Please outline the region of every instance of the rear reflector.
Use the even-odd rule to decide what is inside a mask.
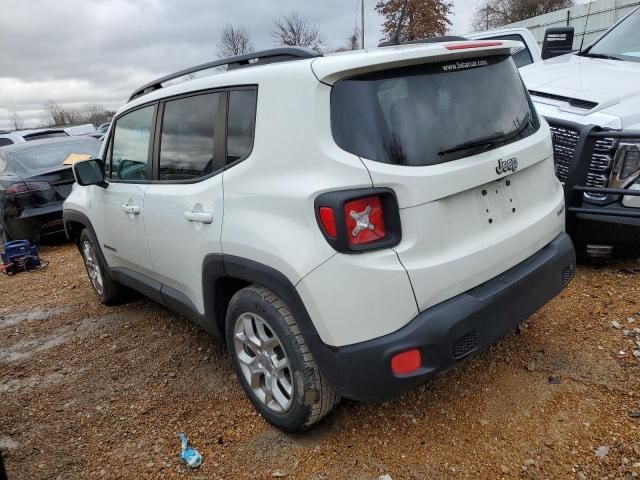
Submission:
[[[350,245],[359,245],[374,242],[383,239],[386,234],[382,205],[379,196],[370,196],[347,202],[344,207],[347,230]]]
[[[319,207],[319,214],[322,226],[328,236],[333,239],[337,238],[337,233],[334,214],[333,209],[329,207]]]
[[[413,349],[394,355],[391,360],[391,366],[394,374],[405,374],[410,373],[420,368],[421,364],[421,352],[417,349]]]
[[[444,47],[449,50],[460,50],[465,49],[478,48],[502,45],[503,42],[499,41],[487,41],[483,42],[471,42],[459,44],[447,45]]]

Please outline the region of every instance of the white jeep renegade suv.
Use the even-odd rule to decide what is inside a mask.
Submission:
[[[495,342],[560,292],[572,277],[575,266],[573,245],[565,233],[563,188],[555,177],[549,128],[535,111],[510,55],[519,44],[510,41],[466,42],[423,43],[328,55],[292,48],[272,50],[201,65],[155,81],[137,90],[114,118],[99,158],[73,165],[77,183],[63,207],[66,234],[78,244],[93,286],[104,304],[120,301],[124,286],[132,288],[190,318],[210,332],[224,337],[239,381],[257,410],[271,423],[286,431],[304,430],[321,420],[342,397],[374,402],[385,401],[435,376]],[[167,86],[168,80],[224,64],[228,71]]]

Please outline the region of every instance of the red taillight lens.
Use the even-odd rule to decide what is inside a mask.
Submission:
[[[332,208],[328,207],[319,207],[319,214],[321,222],[326,234],[331,238],[334,239],[337,237],[337,232],[334,213]]]
[[[391,360],[391,367],[394,374],[405,374],[410,373],[420,368],[421,364],[421,352],[417,349],[413,349],[394,355]]]
[[[471,42],[459,44],[447,45],[444,47],[449,50],[456,50],[476,48],[495,46],[503,45],[501,41],[485,41],[481,42]]]
[[[351,245],[360,245],[370,243],[384,238],[386,234],[382,205],[379,196],[370,196],[347,202],[344,207],[348,238]]]

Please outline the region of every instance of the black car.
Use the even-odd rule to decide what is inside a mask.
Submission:
[[[38,140],[7,146],[0,148],[0,243],[17,239],[27,239],[37,244],[43,236],[63,231],[62,216],[62,204],[70,192],[74,181],[71,165],[62,164],[72,155],[87,155],[97,159],[102,143],[91,137],[80,137],[76,136]]]

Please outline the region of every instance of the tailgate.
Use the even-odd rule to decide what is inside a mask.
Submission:
[[[552,157],[548,158],[506,177],[416,206],[400,209],[403,239],[395,249],[408,272],[421,311],[472,288],[515,266],[551,242],[564,229],[563,198],[562,188],[555,178]]]
[[[395,192],[400,210],[402,241],[394,248],[410,277],[420,311],[474,287],[516,265],[552,241],[564,229],[563,192],[554,172],[549,125],[538,117],[512,59],[503,53],[490,55],[481,48],[475,55],[461,60],[455,58],[372,71],[336,80],[331,92],[331,123],[333,138],[339,147],[360,157],[369,171],[374,187],[389,187]]]

